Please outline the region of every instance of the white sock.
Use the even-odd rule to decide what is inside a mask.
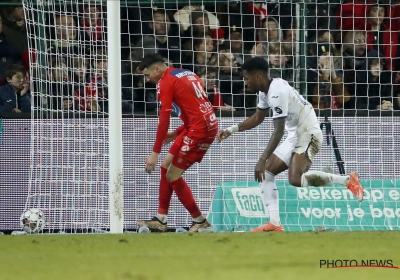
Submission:
[[[167,215],[163,214],[157,214],[156,216],[162,223],[166,223],[167,221]]]
[[[194,219],[195,222],[200,223],[204,221],[205,219],[206,218],[202,215],[199,216],[195,218]]]
[[[268,172],[266,172],[265,175],[265,180],[260,184],[261,192],[261,196],[264,204],[267,208],[270,216],[270,221],[273,225],[278,226],[282,223],[280,223],[279,206],[279,195],[277,187],[274,181],[274,176]]]
[[[346,185],[349,180],[350,176],[348,175],[338,175],[324,172],[320,171],[309,171],[305,173],[304,173],[301,178],[301,187],[306,187],[313,186],[315,187],[330,186],[333,184],[339,184]]]

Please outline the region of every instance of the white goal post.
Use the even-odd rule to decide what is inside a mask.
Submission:
[[[122,126],[121,95],[116,94],[115,97],[109,99],[109,167],[110,173],[109,178],[110,232],[113,233],[123,233],[123,159]],[[107,0],[107,16],[108,30],[114,31],[108,33],[108,56],[109,90],[116,92],[120,92],[122,87],[121,84],[121,43],[120,36],[121,32],[120,23],[120,0]]]

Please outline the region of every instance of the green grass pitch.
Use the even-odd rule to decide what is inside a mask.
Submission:
[[[297,232],[273,233],[182,233],[105,235],[62,235],[0,236],[0,279],[71,279],[75,280],[108,279],[133,279],[138,280],[171,279],[231,280],[238,279],[363,279],[400,279],[400,269],[376,268],[352,268],[332,269],[320,268],[320,260],[354,259],[358,261],[365,260],[392,260],[394,266],[400,266],[400,231],[369,231],[367,232]]]

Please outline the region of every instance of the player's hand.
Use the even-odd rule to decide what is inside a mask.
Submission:
[[[158,161],[158,153],[152,152],[152,153],[146,160],[145,165],[146,163],[146,167],[145,169],[147,173],[151,174],[155,169],[155,167]]]
[[[260,183],[264,181],[265,179],[266,161],[260,158],[258,162],[255,167],[255,180]]]
[[[168,132],[166,137],[163,143],[163,145],[165,145],[175,140],[177,137],[178,136],[176,132],[174,131],[170,132]]]
[[[223,142],[221,141],[227,138],[231,135],[231,134],[232,133],[227,130],[221,130],[218,134],[217,136],[218,140],[219,143]]]

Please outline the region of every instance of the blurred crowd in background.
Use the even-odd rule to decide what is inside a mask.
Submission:
[[[108,89],[108,75],[107,34],[114,31],[107,29],[107,16],[106,3],[97,1],[56,1],[42,9],[35,8],[35,1],[30,1],[33,7],[22,6],[21,1],[8,0],[9,5],[0,5],[0,114],[11,112],[17,113],[38,110],[108,113],[108,100],[117,94],[121,94],[123,115],[150,115],[158,110],[158,106],[155,85],[145,80],[138,68],[141,58],[148,53],[160,53],[168,66],[193,70],[202,80],[215,110],[233,111],[255,108],[257,104],[257,94],[246,89],[240,67],[249,58],[259,55],[270,63],[269,74],[271,78],[284,78],[310,101],[315,109],[395,110],[400,110],[400,61],[399,57],[400,5],[397,1],[343,1],[339,4],[329,4],[325,1],[303,4],[301,10],[299,3],[267,3],[263,1],[216,1],[216,5],[204,6],[191,6],[179,4],[147,7],[129,5],[121,1],[121,51],[122,91],[117,93]]]

